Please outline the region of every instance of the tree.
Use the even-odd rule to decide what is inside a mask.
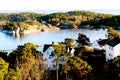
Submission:
[[[120,80],[120,56],[117,57],[109,61],[109,64],[108,64],[110,68],[109,71],[109,78],[110,76],[111,80],[116,79],[116,80]]]
[[[10,65],[6,62],[0,57],[0,80],[4,80],[4,79],[8,72],[8,67]]]
[[[42,53],[36,50],[37,48],[37,46],[31,43],[26,43],[26,44],[18,46],[18,48],[11,53],[10,53],[9,57],[9,61],[10,65],[9,68],[9,72],[7,76],[6,77],[7,80],[12,78],[12,79],[16,78],[14,79],[20,80],[24,80],[28,79],[35,80],[33,79],[38,80],[40,80],[42,77],[44,72],[43,59]]]
[[[112,39],[116,37],[119,37],[120,35],[119,33],[114,30],[114,29],[110,27],[110,29],[109,27],[107,32],[108,34],[108,39]]]
[[[66,46],[65,44],[61,43],[57,44],[59,45],[53,45],[53,49],[54,49],[53,53],[50,55],[53,59],[53,61],[56,65],[56,80],[58,80],[58,71],[59,65],[64,63],[68,60],[67,59],[70,55],[70,53],[67,53]]]
[[[112,62],[116,67],[120,69],[120,56],[117,57],[112,60]]]
[[[92,69],[90,65],[89,66],[87,62],[82,60],[81,58],[77,57],[70,57],[66,63],[62,65],[62,69],[63,73],[68,74],[71,76],[73,75],[74,78],[74,76],[81,77],[86,75],[90,72],[91,72]]]
[[[75,42],[74,39],[70,38],[65,38],[65,41],[64,42],[68,48],[69,47],[74,46]]]
[[[89,45],[90,44],[90,40],[89,39],[85,34],[79,33],[78,35],[78,39],[76,40],[79,46]]]

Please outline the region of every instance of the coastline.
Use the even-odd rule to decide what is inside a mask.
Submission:
[[[4,30],[1,28],[0,27],[0,32],[11,34],[25,34],[25,35],[34,33],[39,32],[41,32],[53,30],[57,30],[61,29],[55,26],[49,26],[49,27],[45,25],[37,26],[39,25],[32,25],[34,26],[29,26],[29,28],[28,29],[21,32],[22,31],[19,31],[15,30],[17,31],[13,30]]]

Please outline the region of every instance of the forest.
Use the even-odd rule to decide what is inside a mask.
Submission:
[[[98,13],[87,11],[71,11],[67,12],[64,12],[66,13],[61,12],[49,14],[42,14],[29,12],[13,13],[0,13],[0,24],[1,26],[6,25],[8,24],[6,23],[13,22],[17,23],[21,22],[25,22],[27,20],[33,20],[33,21],[35,20],[39,22],[39,23],[50,24],[54,26],[56,26],[60,28],[65,24],[66,24],[70,27],[67,28],[84,28],[95,29],[104,28],[113,27],[115,29],[120,29],[120,22],[119,17],[120,17],[119,15],[115,15],[109,14]]]

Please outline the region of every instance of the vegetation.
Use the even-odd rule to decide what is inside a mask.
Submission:
[[[87,62],[82,60],[81,58],[77,57],[71,57],[71,59],[70,57],[66,63],[62,65],[62,71],[67,75],[71,76],[74,80],[79,79],[84,76],[85,76],[90,72],[91,72],[92,69],[90,65],[89,66]]]
[[[96,21],[95,20],[95,19],[100,18],[100,19],[105,18],[110,18],[114,15],[107,14],[103,14],[87,11],[72,11],[65,13],[63,13],[59,12],[61,13],[56,13],[45,15],[38,17],[38,19],[41,23],[41,21],[45,21],[52,24],[53,20],[55,22],[59,22],[61,24],[67,23],[74,27],[82,25],[86,25],[87,25],[88,24],[85,24],[84,24],[84,20],[86,22],[90,20]],[[87,23],[89,24],[88,25],[91,25],[92,26],[91,24]]]
[[[85,21],[81,22],[80,26],[88,25],[93,26],[95,27],[93,28],[109,28],[107,27],[111,26],[115,29],[120,29],[120,23],[119,25],[120,21],[120,15],[116,15],[115,17],[114,15],[112,16],[100,18],[97,18]]]
[[[108,80],[115,80],[113,79],[119,80],[120,78],[120,56],[117,57],[109,61],[108,65],[107,63],[108,68],[107,66],[107,71],[104,73],[108,74],[105,76],[110,79]]]
[[[7,20],[5,21],[18,22],[22,22],[28,19],[30,19],[34,20],[39,16],[43,15],[45,14],[41,14],[29,12],[22,12],[20,13],[0,13],[0,21]]]
[[[7,22],[3,27],[4,30],[16,30],[18,28],[22,29],[20,30],[25,30],[29,29],[30,25],[31,26],[37,25],[39,28],[42,24],[34,20],[27,20],[23,22]]]
[[[120,56],[117,57],[112,60],[108,62],[112,63],[110,64],[114,64],[115,67],[116,65],[116,68],[120,69]]]
[[[79,33],[78,35],[78,39],[76,40],[79,46],[89,45],[90,44],[90,40],[89,39],[85,34]]]
[[[85,28],[108,28],[107,26],[111,26],[116,29],[119,29],[120,28],[119,25],[120,27],[119,20],[120,22],[119,17],[120,17],[119,15],[115,16],[117,15],[106,14],[98,13],[87,11],[68,11],[70,12],[63,13],[61,12],[49,14],[41,14],[29,12],[15,13],[1,13],[0,16],[0,21],[4,21],[17,22],[23,22],[30,19],[32,20],[36,20],[40,22],[41,24],[44,20],[46,24],[50,24],[56,26],[60,27],[59,26],[66,23],[75,28],[83,28],[81,27],[85,26]],[[57,24],[58,23],[60,24]],[[104,27],[103,26],[104,24]]]
[[[74,46],[75,42],[74,39],[70,38],[65,38],[65,41],[64,42],[68,48],[69,47]]]
[[[116,59],[110,60],[107,64],[105,61],[105,52],[104,50],[100,50],[94,49],[90,47],[90,41],[88,37],[85,34],[79,33],[76,41],[77,45],[75,47],[75,40],[71,38],[67,38],[63,41],[65,42],[60,42],[57,44],[53,44],[52,46],[54,50],[51,54],[50,57],[51,57],[56,68],[56,79],[57,80],[61,77],[65,79],[65,80],[69,79],[76,80],[115,80],[113,79],[119,80],[120,78],[120,57],[114,58]],[[69,11],[71,12],[63,13],[56,13],[45,15],[30,13],[9,14],[0,14],[0,20],[6,20],[0,24],[4,25],[3,29],[8,30],[15,30],[17,27],[26,29],[29,27],[26,25],[40,25],[39,21],[40,22],[45,21],[47,25],[48,24],[53,24],[53,22],[61,23],[59,24],[61,25],[67,23],[73,26],[81,26],[87,25],[86,28],[91,28],[91,26],[94,26],[94,28],[101,28],[98,26],[104,25],[108,26],[112,25],[114,27],[112,28],[108,28],[108,33],[107,37],[108,39],[112,39],[115,37],[119,37],[120,35],[120,34],[116,32],[113,28],[117,29],[119,24],[119,16],[117,16],[106,14],[102,14],[86,11]],[[37,51],[37,46],[31,43],[27,43],[23,45],[19,45],[17,49],[13,51],[8,55],[7,54],[7,53],[0,52],[0,80],[46,80],[56,80],[54,79],[49,79],[52,77],[50,76],[55,76],[55,75],[53,70],[46,70],[46,72],[44,72],[44,66],[43,55],[41,52]],[[74,55],[71,53],[69,48],[74,48],[75,50]],[[59,75],[60,71],[61,72],[63,73]],[[113,25],[111,21],[113,21]]]
[[[120,34],[114,30],[114,29],[110,27],[109,29],[108,27],[108,39],[112,39],[116,37],[116,38],[120,36]]]
[[[56,80],[61,80],[61,78],[65,80],[70,80],[68,79],[77,80],[114,80],[114,78],[118,80],[120,79],[119,74],[120,69],[119,71],[120,66],[119,62],[119,57],[115,58],[116,59],[110,60],[107,64],[105,61],[105,52],[104,50],[100,50],[94,49],[89,46],[90,42],[88,37],[84,34],[79,33],[76,42],[79,44],[75,46],[75,40],[71,38],[65,38],[64,42],[60,42],[57,44],[53,44],[52,46],[54,50],[51,54],[50,57],[52,58],[53,62],[56,67],[56,74],[54,70],[49,70],[49,69],[44,71],[44,67],[43,54],[35,49],[37,49],[37,46],[31,43],[27,43],[23,45],[19,45],[17,49],[12,52],[8,55],[7,54],[7,53],[0,52],[0,79],[3,80],[45,80],[55,80],[55,73],[56,75]],[[114,29],[110,28],[108,30],[108,35],[111,37],[107,37],[111,39],[114,37],[118,37],[119,35]],[[75,49],[74,56],[69,49],[70,48],[74,48]]]
[[[66,61],[66,59],[67,53],[65,52],[67,52],[66,49],[65,45],[64,45],[60,43],[59,45],[53,45],[54,51],[51,55],[51,58],[52,56],[54,63],[55,61],[56,69],[56,80],[58,80],[58,71],[59,65],[65,61]]]
[[[54,64],[55,62],[56,68],[56,80],[58,80],[58,73],[61,73],[57,71],[61,71],[63,75],[66,74],[66,79],[71,77],[67,77],[67,76],[71,76],[72,79],[78,79],[82,78],[82,77],[87,75],[92,69],[90,66],[91,65],[88,65],[86,61],[84,61],[80,58],[73,55],[72,54],[69,50],[68,52],[68,49],[74,46],[74,39],[68,38],[67,37],[63,43],[62,42],[58,44],[54,45],[53,46],[54,51],[53,52],[51,55],[51,59],[52,57]],[[73,76],[72,76],[74,73],[75,75]],[[74,77],[76,75],[77,75],[78,76]]]
[[[8,67],[10,65],[6,62],[0,57],[0,80],[4,80],[4,79],[8,72]]]
[[[9,22],[11,23],[7,23],[3,28],[5,30],[14,30],[18,28],[18,23],[14,22]]]
[[[26,43],[26,44],[19,46],[18,47],[18,48],[8,55],[7,58],[3,58],[6,60],[4,61],[1,57],[0,59],[2,61],[0,61],[1,66],[0,75],[1,73],[0,78],[2,80],[28,80],[26,79],[35,80],[33,79],[37,80],[40,80],[42,77],[44,73],[43,59],[42,54],[42,53],[36,50],[37,46],[31,43]],[[9,62],[9,66],[8,68],[8,64]]]

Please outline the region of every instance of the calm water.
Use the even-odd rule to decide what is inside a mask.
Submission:
[[[64,30],[50,31],[44,32],[40,32],[32,34],[27,35],[23,35],[20,37],[16,37],[11,34],[7,34],[0,32],[0,50],[6,50],[13,49],[17,48],[18,45],[23,45],[24,43],[31,42],[38,45],[42,46],[40,49],[41,51],[44,45],[45,44],[49,44],[53,41],[55,42],[59,42],[64,41],[65,38],[72,38],[77,39],[78,35],[78,33],[83,33],[87,35],[90,39],[91,43],[92,42],[97,39],[101,38],[105,38],[105,34],[107,34],[107,32],[103,30],[98,31],[83,29],[77,29],[79,30],[71,29],[68,29]]]

